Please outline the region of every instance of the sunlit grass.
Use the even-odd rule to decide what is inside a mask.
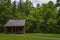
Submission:
[[[0,40],[51,40],[47,38],[43,38],[45,37],[54,38],[60,38],[60,34],[46,34],[34,33],[30,34],[32,33],[26,34],[7,34],[1,33],[0,36]],[[41,38],[38,37],[43,37]]]

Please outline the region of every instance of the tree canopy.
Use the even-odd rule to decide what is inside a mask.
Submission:
[[[49,3],[43,4],[41,6],[38,4],[37,3],[37,7],[34,7],[32,2],[28,0],[25,1],[27,2],[24,2],[20,0],[18,4],[17,4],[15,0],[12,4],[11,1],[12,0],[7,0],[9,1],[5,4],[0,4],[0,27],[4,27],[3,26],[8,20],[12,19],[16,20],[25,19],[26,21],[26,32],[32,33],[36,33],[34,32],[39,33],[60,33],[60,7],[58,11],[57,7],[60,6],[60,1],[58,0],[57,1],[55,5],[52,1],[47,2]]]

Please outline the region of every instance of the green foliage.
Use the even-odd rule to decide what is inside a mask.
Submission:
[[[34,33],[32,32],[39,33],[60,33],[60,9],[58,10],[55,8],[59,6],[55,6],[59,4],[57,4],[58,2],[55,4],[51,1],[50,1],[46,4],[41,4],[43,5],[38,8],[37,7],[33,7],[32,2],[28,0],[25,1],[27,2],[19,2],[17,7],[16,1],[15,0],[12,4],[10,0],[5,4],[1,4],[0,7],[0,27],[4,27],[3,26],[8,20],[13,19],[15,20],[26,19],[26,32]]]

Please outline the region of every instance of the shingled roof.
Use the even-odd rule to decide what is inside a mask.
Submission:
[[[10,20],[3,26],[25,26],[25,21],[27,20]]]

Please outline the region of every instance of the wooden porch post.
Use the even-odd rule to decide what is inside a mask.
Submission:
[[[16,25],[15,27],[15,35],[16,33]]]
[[[4,27],[4,33],[8,32],[7,31],[7,27]]]
[[[11,27],[11,33],[13,33],[13,27]]]
[[[24,31],[25,34],[25,25],[23,29]]]

